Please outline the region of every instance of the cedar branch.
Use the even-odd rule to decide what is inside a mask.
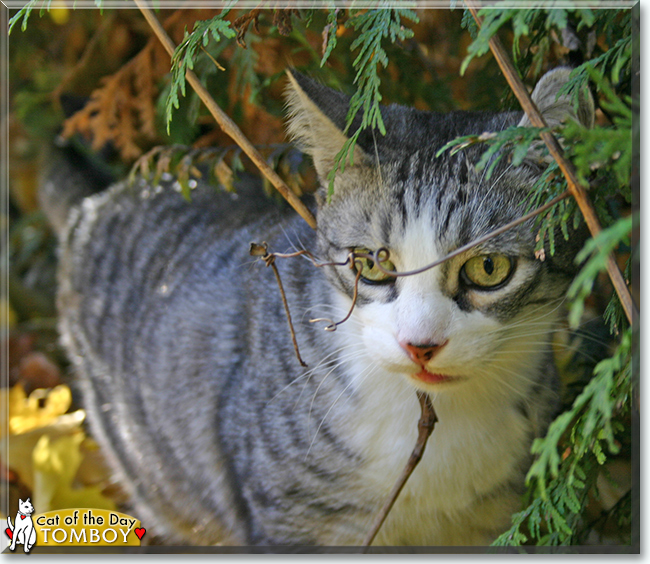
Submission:
[[[562,148],[554,135],[549,130],[540,134],[550,153],[557,163],[567,181],[569,191],[576,201],[579,207],[592,236],[596,237],[602,230],[595,210],[588,196],[586,189],[581,183],[577,175],[573,164],[565,158]],[[534,127],[543,128],[548,127],[543,117],[534,103],[510,59],[497,36],[493,36],[489,41],[490,48],[506,79],[531,123]],[[633,324],[639,313],[628,287],[612,253],[607,258],[607,270],[613,285],[618,295],[629,322]],[[478,13],[479,5],[473,0],[464,0],[477,24],[481,28],[482,20]]]
[[[312,213],[288,187],[275,171],[271,168],[254,146],[246,137],[239,128],[220,108],[193,71],[186,72],[186,78],[224,132],[232,138],[294,209],[312,228],[316,230],[316,221]],[[176,47],[154,14],[148,6],[146,0],[133,0],[170,56],[173,56]]]

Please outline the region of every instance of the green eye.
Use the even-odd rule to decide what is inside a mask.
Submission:
[[[509,277],[513,269],[513,263],[510,257],[499,254],[488,254],[474,257],[468,260],[463,266],[461,270],[461,275],[466,283],[471,286],[482,288],[494,288],[504,283]]]
[[[364,257],[355,256],[354,261],[355,270],[360,273],[362,279],[366,282],[372,284],[378,284],[391,282],[395,280],[395,277],[380,270],[374,260]],[[380,252],[379,256],[381,267],[388,271],[395,272],[395,265],[387,258],[385,253]],[[373,252],[363,248],[356,248],[352,252],[363,254],[372,255]]]

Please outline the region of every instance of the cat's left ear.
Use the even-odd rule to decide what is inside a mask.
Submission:
[[[349,106],[349,98],[342,93],[333,90],[291,69],[287,73],[289,81],[285,94],[288,111],[288,129],[289,133],[300,149],[312,157],[317,173],[323,182],[334,167],[335,159],[348,138],[343,131]],[[353,157],[355,166],[369,163],[368,157],[358,143],[355,147]]]
[[[565,67],[561,67],[546,73],[540,80],[532,93],[531,97],[540,111],[548,125],[552,128],[569,120],[577,121],[587,128],[593,127],[595,115],[594,99],[587,87],[579,91],[577,108],[574,104],[573,97],[567,94],[559,95],[560,90],[565,86],[569,79],[572,69]],[[518,126],[531,126],[528,118],[525,114]]]

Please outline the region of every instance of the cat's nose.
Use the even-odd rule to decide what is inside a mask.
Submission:
[[[420,344],[416,344],[408,342],[400,342],[400,344],[412,360],[418,364],[423,364],[429,361],[440,352],[442,348],[446,345],[448,341],[446,341],[441,344],[428,343]]]

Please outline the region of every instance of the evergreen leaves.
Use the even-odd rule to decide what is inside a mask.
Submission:
[[[166,102],[165,113],[168,131],[174,108],[179,109],[179,94],[184,97],[186,93],[186,83],[185,78],[186,72],[194,68],[198,49],[205,50],[212,38],[217,43],[225,39],[231,39],[237,36],[229,21],[224,19],[229,10],[225,9],[222,13],[210,20],[196,22],[191,33],[185,32],[185,36],[174,52],[171,63],[171,85]],[[215,66],[219,64],[214,61]]]
[[[622,333],[621,341],[613,357],[602,361],[595,367],[594,376],[570,408],[552,423],[545,438],[534,441],[532,452],[538,456],[528,473],[527,480],[532,486],[532,500],[526,509],[514,515],[512,527],[494,542],[494,546],[520,545],[533,540],[538,545],[556,545],[579,544],[590,530],[582,515],[590,491],[610,454],[615,455],[620,448],[615,436],[625,430],[620,420],[629,410],[631,394],[631,328]]]
[[[348,133],[357,114],[361,111],[361,121],[359,127],[348,138],[335,160],[335,165],[328,175],[329,185],[329,197],[333,193],[334,179],[338,170],[344,170],[347,162],[353,163],[353,151],[359,136],[363,130],[369,127],[385,135],[386,131],[381,114],[379,104],[382,99],[380,88],[379,66],[388,67],[388,57],[383,45],[384,39],[389,39],[393,43],[413,37],[413,31],[405,26],[401,20],[405,19],[417,23],[419,19],[414,11],[406,9],[395,9],[381,8],[371,10],[356,12],[347,20],[345,26],[354,29],[357,35],[350,47],[351,51],[359,50],[352,64],[356,72],[354,79],[357,88],[351,99],[346,121],[345,133]],[[335,34],[330,33],[322,63],[326,61],[336,44]],[[336,13],[331,10],[328,19],[328,24],[336,24]]]
[[[598,96],[599,105],[605,117],[590,131],[574,122],[565,123],[553,132],[560,138],[582,181],[593,188],[588,193],[605,227],[598,236],[588,240],[575,260],[582,268],[567,293],[571,303],[569,321],[574,328],[581,324],[586,301],[594,289],[612,252],[628,249],[635,216],[619,213],[621,202],[631,202],[632,130],[634,111],[631,97],[626,88],[631,77],[632,47],[630,11],[575,9],[527,10],[485,9],[482,28],[478,29],[466,17],[465,24],[476,33],[462,67],[463,72],[474,58],[488,52],[490,38],[507,28],[513,39],[513,56],[524,73],[532,68],[535,74],[549,51],[549,31],[589,31],[610,45],[577,67],[561,94],[573,95],[577,109],[579,91],[591,81]],[[621,441],[629,442],[630,427],[627,421],[631,407],[631,333],[617,297],[613,297],[604,314],[619,341],[614,354],[595,365],[591,378],[569,408],[552,423],[545,437],[534,440],[532,451],[536,458],[527,476],[529,487],[527,507],[513,516],[512,527],[495,541],[496,546],[529,544],[544,545],[580,544],[592,530],[584,516],[590,495],[598,495],[597,484],[605,463],[619,453]],[[540,131],[524,132],[511,128],[498,133],[464,137],[454,140],[441,149],[456,151],[479,141],[487,146],[476,168],[487,168],[487,177],[493,172],[497,160],[507,156],[515,162],[534,151]],[[553,255],[557,233],[568,239],[582,219],[574,200],[562,200],[538,220],[538,257],[543,261],[546,243]],[[552,162],[531,191],[529,209],[537,208],[567,189],[556,164]],[[622,523],[630,523],[630,502],[616,504],[616,520]]]

